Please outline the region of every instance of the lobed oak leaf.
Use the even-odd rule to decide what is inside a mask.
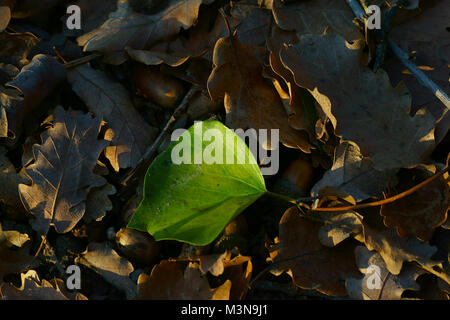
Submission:
[[[88,223],[94,221],[101,221],[105,216],[107,212],[113,209],[112,201],[109,198],[110,195],[114,195],[116,193],[116,189],[112,184],[107,183],[100,187],[96,187],[92,188],[87,196],[86,201],[86,212],[84,216],[84,220]]]
[[[211,289],[206,277],[202,275],[196,264],[190,263],[184,268],[182,262],[177,261],[163,260],[151,270],[150,275],[144,274],[140,275],[138,281],[138,298],[142,300],[151,300],[155,299],[162,300],[219,300],[228,300],[230,296],[230,291],[232,284],[229,279],[217,288]]]
[[[35,162],[26,168],[26,173],[32,180],[32,185],[19,184],[19,193],[24,206],[36,217],[32,225],[35,230],[42,234],[46,234],[52,224],[58,233],[63,233],[70,231],[83,216],[85,212],[85,202],[88,192],[92,187],[104,185],[105,181],[103,177],[94,174],[93,170],[100,154],[107,145],[106,141],[97,139],[100,128],[101,120],[78,112],[67,112],[61,107],[57,107],[54,112],[55,125],[42,134],[42,145],[34,145],[33,151]]]
[[[134,167],[143,156],[148,146],[150,146],[156,136],[157,130],[146,123],[134,107],[128,92],[121,84],[112,80],[103,72],[92,68],[86,65],[82,65],[68,72],[68,80],[71,84],[73,89],[87,105],[90,111],[107,122],[108,129],[105,133],[105,139],[111,143],[105,150],[105,155],[116,172],[123,168]]]
[[[413,118],[408,113],[411,103],[410,95],[405,85],[401,83],[395,88],[391,87],[387,74],[382,69],[375,73],[361,64],[362,47],[360,42],[356,41],[351,45],[338,35],[328,33],[320,36],[312,35],[302,36],[298,44],[286,46],[281,52],[281,59],[285,66],[291,70],[298,85],[307,88],[321,106],[324,112],[331,119],[337,135],[341,136],[345,140],[354,141],[360,148],[361,154],[372,159],[374,169],[384,170],[417,165],[430,153],[435,144],[434,137],[434,119],[429,113],[416,114]]]
[[[353,256],[354,244],[348,241],[341,243],[335,247],[331,248],[325,247],[320,243],[318,235],[319,231],[322,226],[321,222],[311,221],[301,217],[297,208],[293,207],[286,211],[280,221],[279,230],[279,241],[274,245],[269,248],[270,256],[270,260],[277,264],[273,269],[276,274],[287,271],[296,285],[304,289],[314,289],[322,293],[329,295],[343,296],[347,294],[345,288],[340,281],[358,274]]]
[[[309,141],[307,133],[295,130],[289,126],[288,120],[281,100],[275,89],[266,82],[262,75],[262,65],[254,54],[254,49],[240,42],[235,35],[218,40],[214,49],[213,60],[214,68],[208,80],[208,88],[211,98],[215,100],[223,97],[226,111],[226,125],[231,128],[244,130],[248,128],[259,129],[278,129],[281,142],[288,147],[300,149],[304,152],[309,153],[312,147]],[[269,149],[276,146],[270,146],[270,136],[264,141],[259,141],[264,148]]]
[[[385,263],[378,252],[369,251],[366,247],[359,246],[355,248],[355,254],[357,265],[364,277],[359,279],[357,278],[350,278],[346,280],[346,288],[349,295],[352,299],[375,300],[398,300],[402,298],[402,295],[405,290],[420,290],[420,286],[416,282],[417,278],[426,272],[415,265],[407,265],[400,274],[396,275],[391,274],[386,267]]]

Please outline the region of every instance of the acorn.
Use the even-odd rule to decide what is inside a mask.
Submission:
[[[121,213],[121,219],[123,224],[126,225],[128,224],[137,208],[141,202],[142,198],[139,194],[135,194],[126,202]]]
[[[140,66],[135,69],[134,76],[135,85],[139,94],[140,94],[147,99],[165,108],[171,109],[177,106],[186,93],[186,90],[181,81],[176,78],[167,75],[146,66]]]
[[[290,164],[282,174],[282,175],[275,183],[273,187],[274,192],[280,193],[295,198],[304,197],[308,195],[313,185],[314,172],[314,168],[310,162],[300,158],[290,163]]]
[[[212,101],[210,97],[206,95],[202,92],[198,92],[189,102],[187,110],[188,117],[192,120],[196,120],[201,118],[209,114],[214,113],[220,109],[223,105],[223,101]]]
[[[152,236],[147,233],[142,232],[134,229],[126,228],[121,228],[116,234],[115,240],[117,245],[120,252],[131,261],[141,265],[149,265],[157,260],[160,252],[161,247],[160,243],[156,241]]]

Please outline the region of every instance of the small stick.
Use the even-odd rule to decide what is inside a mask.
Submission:
[[[158,149],[161,144],[168,135],[176,121],[181,115],[185,113],[189,102],[195,93],[199,92],[201,88],[193,86],[185,96],[180,104],[174,112],[164,128],[151,146],[147,149],[145,153],[138,162],[135,168],[129,173],[125,177],[122,181],[122,185],[126,186],[136,177],[137,173],[141,172],[143,168],[147,169],[146,168],[155,156]]]
[[[68,62],[65,59],[61,54],[58,49],[54,46],[53,45],[53,50],[54,50],[57,56],[63,63],[65,68],[67,69],[71,69],[83,64],[87,63],[102,56],[102,54],[95,53],[78,59]]]
[[[442,102],[447,109],[450,109],[450,99],[448,95],[435,83],[424,74],[410,59],[409,55],[402,50],[391,40],[387,39],[388,44],[392,51],[397,57],[408,69],[415,77],[420,83],[432,91],[435,96]],[[345,0],[354,13],[358,18],[367,18],[366,13],[357,0]]]

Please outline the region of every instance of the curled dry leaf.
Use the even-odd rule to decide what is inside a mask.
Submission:
[[[228,300],[230,296],[230,291],[232,284],[230,280],[225,281],[221,286],[211,289],[206,276],[202,276],[201,272],[196,264],[190,263],[183,269],[184,263],[177,261],[171,261],[163,260],[160,264],[156,265],[152,270],[150,275],[144,274],[140,275],[138,281],[138,299],[151,300],[155,299],[160,300]]]
[[[20,232],[12,230],[8,231],[3,231],[0,223],[0,283],[1,285],[4,276],[11,273],[16,273],[21,271],[28,266],[28,265],[32,260],[33,256],[28,253],[31,247],[31,243],[30,239],[27,234],[21,234]],[[14,247],[20,248],[17,250],[10,250]]]
[[[93,69],[86,65],[82,65],[68,72],[68,79],[71,84],[73,89],[87,105],[90,111],[107,122],[108,128],[105,134],[105,139],[110,141],[110,145],[106,148],[105,153],[113,168],[117,171],[122,168],[134,167],[138,162],[146,151],[147,147],[151,145],[156,135],[157,130],[146,123],[134,107],[128,92],[121,84],[110,79],[104,72]]]
[[[381,172],[373,168],[373,164],[370,159],[362,155],[358,146],[354,143],[350,141],[346,141],[341,143],[336,149],[332,168],[325,173],[321,180],[316,183],[312,189],[312,195],[318,195],[319,189],[325,186],[334,187],[352,196],[357,201],[362,201],[375,196],[381,196],[387,185],[387,172]]]
[[[357,27],[352,22],[354,18],[354,14],[345,2],[341,1],[329,0],[300,1],[287,5],[283,4],[283,0],[273,0],[272,12],[275,20],[278,26],[285,30],[291,31],[295,30],[299,35],[310,34],[320,35],[329,27],[349,41],[360,39],[361,35]]]
[[[16,33],[12,34],[5,32],[0,32],[0,41],[3,45],[0,48],[0,61],[7,64],[11,64],[20,69],[24,66],[30,62],[27,57],[33,48],[39,41],[39,39],[31,33],[28,32],[24,33]]]
[[[357,264],[360,271],[364,274],[364,278],[350,278],[346,280],[346,286],[349,296],[354,299],[375,300],[398,300],[402,298],[402,295],[405,290],[420,290],[420,286],[416,282],[417,278],[426,272],[414,265],[407,265],[399,275],[392,275],[388,270],[380,254],[374,251],[370,251],[365,247],[359,246],[355,248],[355,255]]]
[[[256,49],[240,42],[235,34],[229,37],[220,39],[216,44],[213,58],[214,68],[208,80],[208,89],[213,100],[224,97],[224,101],[226,112],[226,123],[228,127],[235,129],[245,129],[249,128],[260,129],[279,129],[279,136],[282,143],[288,147],[300,149],[304,152],[309,153],[312,147],[305,132],[295,130],[289,126],[288,120],[280,97],[274,88],[266,82],[262,75],[262,66],[254,54]],[[260,141],[264,148],[272,149],[270,135],[266,141]]]
[[[13,89],[6,92],[0,92],[0,111],[4,109],[6,113],[7,126],[8,130],[6,136],[4,132],[0,132],[1,137],[16,138],[21,132],[25,121],[32,115],[34,111],[40,104],[66,76],[66,71],[64,67],[53,58],[45,55],[39,54],[34,57],[30,64],[24,67],[16,78],[12,81],[6,84],[7,87]]]
[[[308,35],[301,37],[300,43],[283,48],[281,52],[281,60],[293,73],[297,84],[308,89],[321,106],[323,110],[332,121],[336,134],[341,136],[345,140],[354,141],[360,148],[362,154],[372,160],[375,169],[380,170],[411,166],[419,164],[424,157],[428,156],[435,144],[434,137],[434,118],[428,113],[417,114],[412,118],[408,113],[411,103],[411,97],[405,85],[400,83],[396,88],[392,88],[387,75],[382,69],[376,73],[361,64],[362,52],[362,42],[356,41],[351,45],[338,35],[328,33],[320,36]]]
[[[5,284],[0,287],[0,298],[7,300],[67,300],[71,299],[76,300],[86,300],[86,297],[79,293],[71,295],[63,292],[59,287],[61,284],[64,285],[62,280],[58,279],[52,283],[46,280],[41,280],[35,270],[30,270],[26,273],[21,273],[21,287],[17,288],[11,284]]]
[[[100,187],[95,187],[91,189],[87,196],[86,201],[86,211],[84,216],[84,220],[89,223],[95,221],[101,221],[105,216],[108,211],[112,210],[113,206],[112,202],[109,198],[110,195],[114,195],[116,192],[116,188],[112,185],[108,183]]]
[[[269,248],[270,254],[270,260],[274,262],[273,272],[277,274],[287,271],[296,285],[304,289],[314,289],[322,293],[329,295],[343,296],[347,294],[345,288],[340,282],[353,275],[357,275],[358,273],[354,260],[354,244],[350,242],[344,242],[333,248],[329,248],[322,245],[319,240],[318,234],[322,224],[318,222],[308,220],[301,217],[297,208],[293,207],[286,211],[281,219],[279,227],[279,241]]]
[[[24,205],[35,217],[33,228],[41,234],[46,234],[52,224],[58,233],[64,233],[70,231],[83,216],[85,212],[85,202],[88,192],[93,187],[105,185],[105,179],[93,173],[98,158],[103,149],[107,146],[107,142],[103,140],[97,140],[100,128],[101,120],[97,118],[92,119],[90,115],[86,115],[78,111],[67,112],[61,107],[57,107],[54,113],[55,125],[42,134],[42,145],[34,145],[33,151],[35,162],[26,168],[27,174],[33,181],[31,186],[19,184],[19,194]]]
[[[134,269],[131,263],[117,254],[113,249],[109,248],[106,244],[92,242],[89,245],[85,252],[79,257],[75,259],[75,263],[84,265],[92,269],[102,276],[107,282],[125,292],[127,299],[132,299],[136,297],[136,285],[129,277],[134,270]]]
[[[117,3],[117,10],[109,15],[109,19],[102,25],[98,28],[82,36],[77,39],[79,45],[84,47],[84,51],[99,51],[106,54],[116,54],[107,61],[114,64],[122,64],[127,58],[124,52],[125,47],[129,47],[136,50],[149,49],[159,41],[169,40],[173,36],[179,33],[181,28],[186,29],[190,28],[195,22],[197,18],[200,4],[211,4],[214,0],[170,0],[163,11],[150,15],[134,12],[127,1]]]
[[[423,241],[429,241],[433,234],[434,229],[446,222],[448,211],[450,207],[450,181],[447,174],[446,178],[442,176],[413,193],[394,202],[381,207],[381,214],[384,218],[384,224],[389,227],[395,227],[400,237],[405,237],[412,234]],[[424,166],[420,166],[410,170],[402,176],[399,183],[396,187],[396,194],[404,191],[418,184],[436,172],[436,167],[431,165],[428,169]],[[394,192],[389,192],[387,196],[393,196]]]

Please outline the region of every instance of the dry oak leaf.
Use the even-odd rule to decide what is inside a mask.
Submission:
[[[211,98],[215,100],[223,97],[226,111],[226,126],[235,129],[267,129],[270,134],[270,129],[279,129],[279,138],[285,146],[299,149],[309,154],[312,147],[310,143],[306,132],[295,130],[289,126],[287,116],[280,97],[274,87],[267,83],[262,75],[263,67],[254,54],[254,48],[240,42],[235,35],[224,38],[218,40],[214,49],[213,58],[214,68],[208,80],[208,88]],[[271,146],[271,137],[264,141],[260,141],[261,145],[266,149],[276,148],[278,146]]]
[[[442,265],[439,261],[435,261],[431,259],[438,249],[438,248],[427,243],[423,243],[413,236],[402,238],[399,237],[395,229],[387,228],[383,225],[382,219],[379,215],[379,208],[372,208],[364,214],[363,228],[363,232],[355,236],[357,240],[365,244],[369,250],[376,250],[381,256],[385,262],[386,266],[390,273],[397,275],[400,273],[404,262],[416,262],[425,269],[436,268],[442,269]]]
[[[2,186],[0,189],[0,201],[13,208],[18,211],[22,206],[18,191],[18,184],[25,184],[29,182],[25,175],[20,174],[22,173],[17,173],[15,167],[11,162],[6,155],[6,150],[0,146],[0,185]]]
[[[131,263],[117,254],[114,250],[110,248],[104,243],[99,243],[92,242],[88,246],[85,252],[79,257],[75,259],[75,263],[84,265],[92,269],[102,276],[107,282],[125,292],[127,299],[134,299],[136,296],[136,284],[130,279],[130,275],[134,270],[134,269]]]
[[[30,270],[26,273],[21,273],[21,287],[17,288],[11,284],[5,284],[0,287],[0,297],[5,300],[69,300],[68,296],[72,296],[70,299],[79,300],[86,300],[85,296],[79,293],[73,294],[64,293],[58,286],[65,285],[62,280],[58,279],[55,281],[50,282],[46,280],[40,280],[37,272],[33,270]]]
[[[416,191],[412,194],[402,198],[392,203],[381,206],[381,210],[380,214],[384,217],[384,224],[388,227],[395,227],[400,237],[405,237],[412,234],[422,241],[429,241],[434,232],[434,229],[445,223],[447,219],[448,211],[450,207],[450,179],[446,178],[442,176]],[[403,175],[395,189],[397,194],[418,184],[436,172],[436,166],[419,166],[410,170]],[[394,196],[394,192],[389,192],[386,197]]]
[[[107,182],[104,186],[92,188],[89,193],[86,200],[86,212],[84,216],[84,220],[89,223],[95,221],[101,221],[105,216],[108,211],[112,210],[113,206],[112,202],[109,198],[110,195],[114,195],[116,192],[116,188],[112,185]]]
[[[316,196],[321,188],[327,186],[336,188],[350,195],[357,201],[362,201],[375,196],[381,196],[383,191],[387,188],[387,172],[381,172],[373,168],[373,164],[371,160],[361,154],[360,149],[356,144],[350,141],[343,141],[337,148],[335,152],[333,164],[331,169],[325,172],[322,178],[313,187],[311,191],[312,195]]]
[[[402,295],[405,290],[420,290],[420,286],[416,282],[417,278],[426,272],[415,265],[410,264],[406,266],[399,275],[394,275],[390,273],[386,267],[385,263],[379,254],[374,251],[370,251],[365,247],[359,246],[355,248],[355,254],[357,265],[364,277],[359,279],[357,278],[350,278],[346,280],[346,288],[350,298],[362,300],[398,300],[402,298]]]
[[[0,283],[1,285],[4,276],[11,273],[16,273],[21,271],[29,265],[32,260],[33,256],[28,253],[31,247],[31,243],[30,239],[27,234],[22,234],[16,230],[3,231],[0,223]],[[10,250],[14,247],[20,248],[17,250]]]
[[[353,24],[354,15],[352,11],[345,2],[341,1],[329,0],[301,1],[286,5],[280,0],[273,0],[272,10],[275,21],[280,28],[289,31],[296,31],[299,35],[310,34],[315,34],[320,35],[329,27],[349,41],[355,40],[361,38],[361,33],[355,24]]]
[[[387,74],[382,69],[375,73],[361,64],[362,54],[362,41],[356,41],[351,45],[343,38],[336,34],[326,33],[320,36],[312,35],[303,36],[298,44],[286,46],[281,52],[281,61],[293,72],[296,84],[308,89],[321,106],[323,110],[331,120],[337,134],[345,140],[354,141],[360,148],[362,154],[372,160],[375,169],[381,170],[412,166],[421,163],[422,159],[430,153],[435,144],[434,137],[434,120],[432,116],[424,111],[412,117],[408,114],[411,104],[411,97],[405,85],[401,83],[395,88],[391,87]]]
[[[85,212],[85,202],[88,192],[93,187],[105,185],[105,179],[93,173],[98,157],[108,143],[103,140],[96,140],[100,130],[101,120],[77,111],[66,111],[59,105],[54,112],[54,126],[41,134],[42,144],[33,146],[33,151],[35,162],[26,168],[26,173],[32,180],[32,186],[19,184],[19,193],[25,208],[36,217],[32,225],[35,230],[42,234],[46,234],[52,224],[59,233],[69,232],[83,216]]]
[[[76,68],[68,72],[68,79],[72,86],[72,88],[85,103],[90,111],[107,122],[108,129],[105,133],[105,139],[111,143],[105,150],[105,155],[116,172],[123,168],[134,167],[138,162],[146,151],[147,147],[151,145],[157,133],[157,129],[147,124],[134,107],[132,101],[126,88],[119,83],[112,80],[102,71],[93,69],[90,66],[84,65]]]
[[[449,72],[450,58],[450,39],[449,26],[450,16],[449,3],[446,1],[435,1],[430,3],[431,7],[425,10],[422,10],[421,14],[392,29],[389,33],[389,37],[407,53],[414,57],[414,61],[419,68],[447,94],[450,92]],[[436,141],[439,142],[445,137],[450,127],[450,114],[440,100],[438,100],[428,87],[424,86],[395,58],[391,63],[386,62],[386,69],[391,79],[391,81],[395,86],[399,81],[403,80],[411,92],[412,100],[412,110],[413,112],[425,106],[435,118],[439,122],[436,126]]]
[[[26,125],[28,118],[32,117],[42,101],[56,88],[56,86],[66,78],[66,71],[62,64],[58,63],[54,58],[43,54],[40,54],[33,57],[32,61],[21,70],[14,80],[9,82],[5,85],[9,90],[0,93],[0,111],[4,109],[6,113],[7,127],[7,132],[0,132],[0,137],[8,137],[13,139],[19,136],[22,130]]]
[[[201,272],[196,264],[190,263],[184,268],[185,262],[163,260],[151,270],[150,275],[144,274],[140,275],[138,281],[138,298],[144,300],[228,300],[230,296],[230,291],[232,283],[228,280],[217,288],[211,289],[206,276],[202,276]]]
[[[20,69],[21,68],[29,63],[29,61],[27,57],[33,48],[39,41],[39,40],[36,36],[29,32],[23,33],[15,33],[11,34],[6,32],[0,32],[0,43],[2,43],[2,47],[0,47],[0,62],[8,64],[11,64]]]
[[[294,284],[304,289],[314,289],[324,294],[339,296],[346,296],[346,291],[341,281],[349,277],[354,276],[359,274],[354,260],[354,244],[348,241],[346,241],[332,248],[325,247],[319,242],[318,234],[322,224],[318,222],[308,220],[301,217],[296,207],[291,207],[284,214],[280,221],[279,230],[279,241],[269,248],[270,256],[270,260],[277,264],[274,267],[272,272],[278,275],[285,271],[292,277]]]
[[[215,0],[170,0],[163,11],[150,15],[141,14],[133,11],[128,1],[122,1],[118,2],[116,11],[111,13],[108,20],[98,28],[82,36],[77,39],[79,45],[84,47],[84,51],[99,51],[106,54],[114,54],[108,61],[113,64],[122,64],[127,58],[123,51],[127,47],[138,50],[149,49],[158,42],[165,41],[178,34],[181,28],[188,29],[196,22],[200,5],[212,3]]]
[[[190,261],[198,261],[200,270],[203,274],[208,272],[222,280],[230,280],[232,284],[231,288],[230,297],[231,300],[240,300],[246,295],[252,275],[253,266],[251,261],[251,257],[239,255],[232,258],[231,252],[226,251],[223,253],[197,256],[193,255],[189,255]]]

